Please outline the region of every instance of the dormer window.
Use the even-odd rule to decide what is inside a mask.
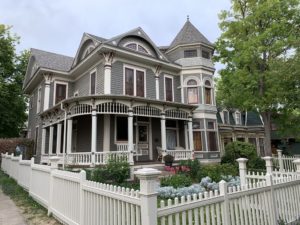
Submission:
[[[193,50],[185,50],[184,53],[184,58],[188,58],[197,57],[197,50],[195,49],[191,49]]]
[[[125,47],[133,50],[136,51],[146,54],[149,54],[149,52],[145,47],[140,44],[136,43],[128,43],[130,44],[126,44]]]
[[[241,113],[240,112],[236,112],[235,115],[236,126],[237,125],[241,125]]]
[[[223,111],[223,114],[224,124],[229,124],[229,112],[227,111]]]

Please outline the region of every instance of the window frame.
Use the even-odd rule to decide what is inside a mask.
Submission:
[[[97,91],[97,71],[98,70],[94,69],[92,70],[91,70],[89,74],[90,74],[89,79],[89,94],[92,95],[96,95],[97,93],[96,89]],[[94,94],[91,93],[92,89],[91,80],[92,73],[93,75],[95,72],[95,85],[94,85],[95,87]]]
[[[197,49],[185,49],[183,53],[184,55],[183,54],[184,58],[193,58],[198,57],[198,53]],[[196,53],[194,57],[194,55],[192,56],[187,56],[186,53],[188,52],[195,52]]]
[[[165,73],[164,78],[164,100],[167,101],[166,98],[167,97],[166,94],[166,78],[170,78],[172,81],[172,101],[168,101],[170,102],[174,102],[174,77],[170,75],[166,75]]]
[[[136,71],[140,71],[144,73],[144,97],[142,98],[146,98],[147,96],[147,94],[146,89],[147,91],[146,84],[146,69],[139,67],[126,64],[124,64],[123,69],[123,94],[127,96],[142,97],[136,95],[137,91],[136,83],[137,85],[136,78]],[[134,70],[133,71],[133,76],[134,80],[133,87],[133,95],[126,95],[126,68]]]
[[[187,103],[190,104],[199,104],[199,86],[197,80],[196,80],[192,78],[190,80],[189,78],[186,82],[186,91]],[[189,102],[189,89],[196,89],[196,91],[197,101],[195,102]],[[195,81],[197,83],[193,85],[191,85],[187,84],[191,81]]]
[[[41,85],[40,85],[37,90],[37,113],[40,113],[41,112],[42,98],[42,89]]]
[[[214,105],[213,96],[213,88],[212,81],[209,79],[205,79],[203,82],[203,93],[204,91],[203,98],[204,102],[202,102],[206,105]],[[205,102],[207,101],[206,96],[206,95],[206,89],[210,89],[210,103]],[[211,86],[204,84],[208,81],[211,84],[209,85]]]
[[[237,111],[236,113],[235,111],[235,121],[236,125],[242,125],[241,114],[241,113]],[[238,119],[238,115],[239,117],[239,122]]]
[[[53,106],[54,106],[60,102],[56,103],[55,104],[56,100],[55,102],[56,98],[56,86],[57,84],[61,84],[66,85],[66,98],[64,99],[68,99],[68,82],[60,81],[54,81],[54,86],[53,101]]]
[[[130,41],[132,42],[127,42],[124,44],[122,45],[127,49],[129,49],[136,52],[148,55],[152,55],[151,54],[148,48],[144,45],[138,42]],[[136,48],[134,49],[126,46],[130,45],[132,44],[135,44]],[[139,51],[139,46],[140,46],[147,52],[141,51]]]
[[[202,49],[201,52],[201,57],[205,59],[209,59],[207,60],[211,59],[211,55],[209,51]],[[209,53],[208,54],[208,58],[203,56],[203,52]]]

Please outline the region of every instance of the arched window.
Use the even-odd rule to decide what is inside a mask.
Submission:
[[[198,92],[197,81],[192,79],[187,82],[187,100],[189,104],[198,104],[199,102],[198,96]]]
[[[149,54],[148,50],[143,46],[137,43],[129,43],[125,45],[125,47],[131,49],[145,54]]]
[[[204,86],[205,94],[205,104],[212,104],[212,89],[210,81],[206,80],[205,83],[205,88]]]

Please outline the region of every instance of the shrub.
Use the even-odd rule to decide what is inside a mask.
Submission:
[[[238,170],[236,166],[229,164],[211,164],[207,165],[202,165],[200,169],[197,174],[197,180],[200,181],[204,178],[207,177],[209,177],[216,182],[218,182],[222,180],[224,176],[237,176],[238,174]]]
[[[264,160],[258,157],[256,150],[256,149],[253,145],[249,143],[236,141],[231,143],[227,144],[225,148],[225,153],[221,160],[221,163],[227,163],[235,165],[238,169],[238,164],[235,159],[242,158],[247,158],[248,160],[248,168],[251,169],[265,169],[265,165]]]
[[[183,171],[183,173],[186,173],[193,179],[197,178],[197,174],[200,169],[200,162],[196,159],[192,160],[188,159],[190,160],[181,160],[179,164],[181,167],[184,166],[188,167],[189,169],[189,171]]]
[[[171,186],[175,188],[182,187],[186,187],[191,185],[192,183],[192,179],[188,176],[181,174],[177,174],[172,176],[162,178],[161,181],[161,186]]]
[[[4,139],[0,139],[0,153],[4,153],[8,152],[9,154],[14,153],[16,154],[16,147],[19,146],[24,149],[25,154],[24,152],[23,154],[25,159],[30,159],[33,155],[34,146],[34,142],[32,139],[22,138],[6,138]]]
[[[123,183],[124,183],[124,181],[130,177],[130,169],[129,164],[125,161],[116,160],[110,159],[107,165],[93,169],[89,172],[91,174],[88,177],[93,181],[104,183],[110,183],[119,185]]]

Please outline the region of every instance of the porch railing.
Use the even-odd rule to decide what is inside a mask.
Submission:
[[[183,160],[192,159],[192,151],[188,150],[166,150],[166,154],[172,155],[175,158],[173,159],[177,161],[179,160]]]
[[[121,151],[119,152],[97,152],[95,155],[95,164],[98,165],[103,165],[107,164],[110,159],[113,160],[120,161],[124,161],[128,162],[129,156],[129,152],[127,151]]]

